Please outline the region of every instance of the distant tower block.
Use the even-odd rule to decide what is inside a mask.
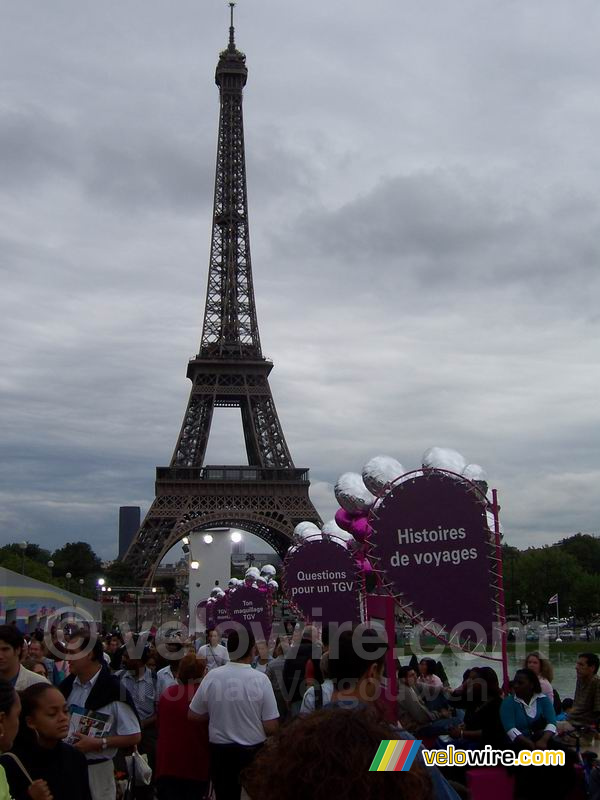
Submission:
[[[154,501],[125,558],[139,582],[150,583],[155,570],[166,552],[187,534],[216,527],[243,529],[261,537],[282,556],[288,548],[295,525],[302,520],[322,522],[309,497],[308,469],[294,466],[278,417],[268,378],[274,365],[262,355],[255,303],[250,252],[242,104],[243,88],[248,77],[244,54],[235,47],[232,9],[228,46],[220,55],[215,77],[220,93],[220,109],[212,233],[205,312],[199,353],[188,363],[187,374],[193,386],[170,466],[157,468]],[[204,466],[214,408],[240,408],[248,464],[243,466]]]
[[[119,509],[119,542],[118,559],[122,560],[135,537],[140,525],[141,514],[141,510],[139,506],[121,506]]]

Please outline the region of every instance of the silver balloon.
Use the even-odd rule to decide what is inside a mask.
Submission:
[[[466,460],[460,453],[454,450],[435,446],[427,450],[424,454],[422,460],[422,465],[424,469],[430,468],[446,470],[460,474],[462,474],[466,466]]]
[[[276,591],[280,588],[278,582],[273,579],[272,579],[268,581],[268,587]]]
[[[269,564],[265,564],[261,569],[261,574],[265,576],[272,576],[276,574],[276,569],[273,565]]]
[[[480,465],[476,464],[467,464],[462,471],[462,475],[472,481],[477,482],[487,482],[487,475],[484,469]]]
[[[401,463],[392,457],[386,456],[376,456],[369,460],[362,469],[362,478],[366,487],[372,494],[377,495],[382,492],[386,485],[390,483],[403,474],[405,471]]]
[[[250,579],[256,580],[260,575],[259,569],[255,567],[251,567],[246,570],[245,574],[245,578],[248,579],[252,578]]]
[[[322,532],[323,537],[334,537],[334,540],[341,540],[345,543],[347,543],[351,540],[353,540],[353,536],[338,526],[334,518],[323,525]]]
[[[304,521],[297,524],[294,530],[294,537],[298,539],[304,539],[310,536],[320,535],[320,530],[313,522]]]
[[[357,473],[348,472],[341,475],[338,479],[334,488],[335,496],[340,506],[350,513],[354,514],[363,513],[369,510],[375,499],[372,493],[368,490],[363,481],[362,476]]]
[[[418,477],[421,477],[423,474],[422,470],[416,470],[408,473],[403,476],[400,480],[396,482],[396,485],[413,480]],[[381,501],[377,501],[378,503]]]

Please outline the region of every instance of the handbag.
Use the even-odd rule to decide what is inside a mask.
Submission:
[[[147,755],[140,754],[136,746],[133,751],[132,755],[125,757],[128,773],[132,783],[136,786],[149,786],[152,780],[152,769],[149,765]]]
[[[28,781],[30,785],[34,783],[34,780],[29,773],[17,755],[11,752],[2,753],[2,757],[8,757],[14,761],[17,765]]]

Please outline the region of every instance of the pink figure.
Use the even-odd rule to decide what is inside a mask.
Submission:
[[[368,518],[366,515],[354,519],[348,532],[352,534],[357,541],[364,542],[369,538],[372,532],[372,528],[368,522]]]
[[[351,534],[351,528],[354,521],[355,517],[347,511],[345,509],[339,508],[335,515],[335,520],[338,526],[343,530]]]

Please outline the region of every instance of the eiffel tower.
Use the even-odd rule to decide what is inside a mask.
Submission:
[[[295,525],[302,520],[322,521],[309,498],[308,468],[295,468],[280,424],[268,380],[273,364],[262,355],[255,304],[250,253],[242,105],[243,88],[247,79],[246,56],[236,48],[234,37],[232,2],[228,49],[221,52],[214,78],[221,94],[211,247],[205,312],[199,353],[188,362],[187,375],[193,386],[170,466],[156,469],[155,499],[124,558],[140,584],[150,584],[157,567],[166,552],[190,532],[216,527],[238,527],[257,535],[282,555],[287,550]],[[240,408],[248,466],[208,466],[204,462],[214,408]]]

